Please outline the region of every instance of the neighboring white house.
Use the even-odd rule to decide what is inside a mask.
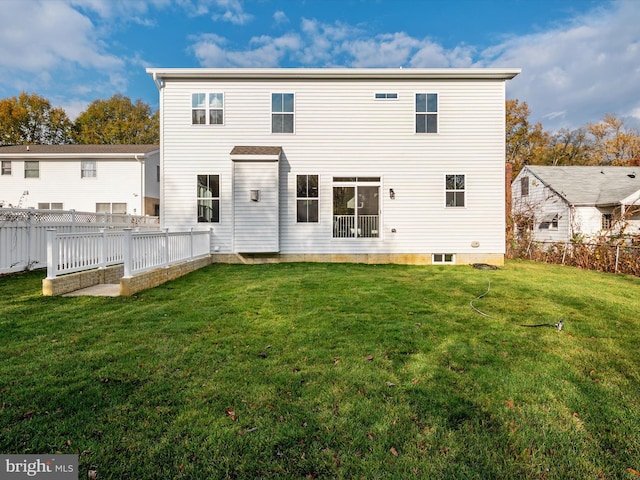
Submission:
[[[505,246],[505,85],[520,69],[182,69],[148,68],[160,92],[161,152],[161,220],[164,228],[214,228],[213,253],[219,254],[218,261],[350,261],[376,263],[503,263]]]
[[[73,210],[89,212],[142,215],[159,215],[160,184],[159,145],[14,145],[0,147],[0,206],[60,210]]]
[[[640,234],[640,167],[590,166],[525,166],[519,173],[512,184],[512,208],[516,224],[531,230],[534,241],[564,242],[580,236],[587,238],[618,233],[624,228],[623,234],[636,235]]]

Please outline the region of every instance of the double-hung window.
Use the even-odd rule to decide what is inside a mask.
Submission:
[[[272,93],[272,105],[271,109],[272,113],[272,133],[294,133],[294,109],[295,99],[293,93]]]
[[[2,160],[1,165],[1,175],[11,175],[11,161],[9,160]]]
[[[81,178],[95,178],[97,175],[96,161],[81,161]]]
[[[219,175],[197,175],[197,221],[200,223],[218,223],[220,220],[219,210],[220,206],[220,194]]]
[[[521,179],[521,186],[520,184],[521,190],[521,196],[528,196],[529,194],[529,177],[524,175]]]
[[[416,96],[415,108],[416,126],[416,133],[438,133],[438,94],[434,93],[417,93]]]
[[[39,161],[25,161],[24,164],[24,177],[27,178],[39,178]]]
[[[318,197],[318,175],[297,175],[297,188],[296,199],[297,223],[318,223],[319,202]]]
[[[465,175],[458,175],[445,175],[445,201],[446,207],[465,207]]]
[[[222,125],[224,122],[224,93],[192,93],[192,125]]]

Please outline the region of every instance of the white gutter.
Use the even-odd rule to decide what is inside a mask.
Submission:
[[[522,71],[518,68],[470,68],[408,69],[358,68],[351,69],[347,68],[147,68],[146,72],[152,76],[156,84],[163,85],[162,79],[189,79],[204,78],[227,79],[395,79],[399,80],[468,79],[483,79],[506,80],[512,79]]]

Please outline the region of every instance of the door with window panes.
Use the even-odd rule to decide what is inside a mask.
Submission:
[[[379,238],[380,210],[379,194],[380,188],[380,177],[334,177],[333,194],[333,238]]]

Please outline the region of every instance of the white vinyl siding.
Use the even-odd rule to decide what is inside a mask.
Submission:
[[[505,206],[504,163],[505,94],[503,81],[471,80],[336,80],[252,80],[202,79],[189,81],[167,81],[161,92],[164,159],[163,171],[164,185],[163,225],[170,228],[194,228],[192,214],[194,176],[214,168],[221,176],[221,222],[215,227],[214,243],[222,253],[234,251],[233,218],[240,214],[233,210],[231,181],[233,163],[229,155],[234,146],[247,145],[282,146],[284,158],[279,164],[279,252],[288,254],[389,253],[461,253],[504,253]],[[333,177],[354,176],[380,177],[380,237],[345,241],[333,238]],[[184,109],[184,99],[195,91],[225,91],[225,130],[191,128],[188,108]],[[301,226],[295,221],[298,171],[318,174],[319,221]],[[271,135],[272,92],[295,92],[295,135]],[[415,132],[415,92],[438,92],[438,135],[419,135]],[[443,206],[445,174],[465,172],[467,196],[473,191],[473,200],[454,214]],[[392,101],[374,101],[374,92],[398,92],[398,98]],[[395,199],[389,197],[389,188],[394,190]]]

